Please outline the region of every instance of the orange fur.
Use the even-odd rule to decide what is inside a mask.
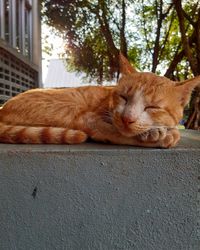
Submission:
[[[168,147],[175,146],[180,137],[179,133],[176,127],[183,114],[183,108],[187,104],[192,90],[200,81],[200,77],[181,83],[175,83],[164,77],[157,76],[151,73],[140,73],[133,69],[126,59],[121,54],[122,76],[117,86],[113,87],[92,86],[75,88],[55,89],[37,89],[28,91],[17,96],[6,102],[0,111],[0,142],[9,143],[32,143],[73,144],[85,142],[88,137],[96,141],[151,147]]]

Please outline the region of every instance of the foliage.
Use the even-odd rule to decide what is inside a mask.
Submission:
[[[65,34],[67,46],[66,52],[70,67],[78,71],[85,71],[87,75],[101,83],[105,80],[112,79],[118,70],[118,55],[119,49],[139,70],[147,70],[161,74],[175,80],[181,80],[191,76],[200,74],[200,2],[197,0],[188,1],[184,0],[121,0],[117,1],[109,0],[43,0],[43,16],[48,24],[54,27],[60,32]],[[198,90],[193,99],[199,96],[200,91]],[[197,127],[200,126],[200,121],[196,121]],[[194,122],[189,123],[194,125]]]
[[[55,27],[58,31],[65,34],[67,46],[66,52],[70,62],[71,67],[79,71],[84,71],[93,78],[97,78],[100,81],[114,76],[113,72],[116,71],[116,61],[114,63],[112,43],[119,49],[122,41],[124,38],[127,48],[123,52],[128,55],[130,60],[141,70],[148,70],[159,73],[165,73],[163,69],[166,71],[175,55],[181,51],[181,36],[179,28],[179,21],[173,3],[167,0],[134,0],[119,1],[109,0],[94,0],[96,1],[84,0],[80,1],[64,0],[59,1],[55,0],[43,0],[43,14],[46,18],[46,22],[51,26]],[[170,77],[178,79],[183,79],[188,71],[191,74],[190,68],[183,57],[181,61]],[[184,9],[194,20],[197,14],[194,10],[194,5],[198,10],[197,1],[184,2]],[[187,36],[191,36],[193,29],[186,18],[185,21]],[[123,4],[124,2],[125,17],[122,16],[123,12]],[[122,25],[123,21],[125,24],[124,31]],[[111,32],[106,36],[105,34]]]
[[[66,52],[70,62],[71,67],[79,71],[84,71],[93,78],[95,78],[100,82],[104,80],[111,80],[118,68],[118,63],[116,57],[117,57],[118,49],[121,49],[124,54],[127,55],[127,41],[131,40],[131,33],[125,34],[126,16],[125,12],[128,7],[124,0],[116,1],[111,0],[103,1],[85,1],[87,0],[79,1],[74,1],[64,0],[60,1],[50,0],[45,0],[43,3],[43,17],[44,15],[48,24],[55,27],[60,32],[65,33],[67,44],[67,48]],[[130,51],[132,49],[129,45]]]

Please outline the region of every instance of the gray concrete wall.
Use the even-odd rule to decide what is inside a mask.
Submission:
[[[199,197],[200,171],[200,133],[196,132],[190,133],[186,131],[183,135],[182,141],[176,149],[163,150],[157,149],[145,149],[126,146],[116,146],[97,144],[88,144],[72,146],[34,145],[0,145],[0,250],[6,250],[52,250],[72,250],[127,250],[131,249],[144,250],[200,250],[200,201]]]

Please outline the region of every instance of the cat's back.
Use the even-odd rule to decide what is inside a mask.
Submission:
[[[39,125],[51,124],[52,119],[56,120],[55,121],[55,125],[59,120],[60,122],[62,117],[69,117],[68,121],[69,120],[74,120],[80,113],[89,112],[96,110],[102,103],[104,99],[108,97],[111,90],[105,87],[97,86],[83,86],[85,87],[71,88],[43,89],[37,89],[26,91],[11,99],[5,103],[0,111],[0,122],[3,122],[11,124],[28,124],[28,125],[33,123]]]
[[[51,109],[54,107],[61,107],[65,106],[74,107],[79,107],[87,109],[90,107],[94,107],[99,105],[109,94],[112,91],[109,88],[100,86],[82,86],[84,87],[70,88],[60,88],[42,89],[38,88],[38,89],[29,90],[14,97],[7,101],[3,106],[0,111],[0,115],[4,115],[11,112],[22,112],[34,110],[39,109],[43,110],[47,109]]]
[[[111,89],[106,88],[108,87],[96,86],[82,86],[84,87],[80,87],[72,88],[74,87],[66,88],[54,88],[44,89],[40,88],[29,90],[18,95],[12,98],[4,104],[4,108],[9,105],[18,105],[25,102],[41,102],[39,103],[46,102],[66,102],[71,101],[78,102],[83,101],[81,100],[88,101],[87,100],[91,102],[91,98],[94,99],[100,99],[105,97]]]

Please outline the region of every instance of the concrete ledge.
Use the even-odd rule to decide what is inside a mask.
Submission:
[[[65,146],[41,145],[12,145],[0,144],[0,249],[5,250],[41,250],[45,249],[78,250],[116,250],[120,249],[155,250],[199,250],[200,240],[200,132],[184,131],[181,142],[177,148],[165,150],[157,149],[145,149],[126,146],[115,146],[91,143],[91,144]]]

